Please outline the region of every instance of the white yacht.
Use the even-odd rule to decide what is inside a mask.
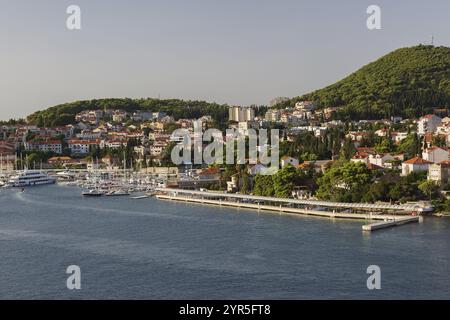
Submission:
[[[67,181],[71,181],[75,180],[76,176],[76,173],[69,171],[64,171],[56,173],[56,176],[58,180]]]
[[[8,184],[13,187],[19,187],[34,186],[50,184],[54,184],[56,182],[56,178],[50,177],[46,174],[38,171],[30,171],[24,170],[26,171],[21,172],[17,175],[10,178]]]

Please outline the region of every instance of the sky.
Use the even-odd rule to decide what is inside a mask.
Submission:
[[[312,1],[292,0],[102,0],[0,0],[0,120],[23,117],[35,111],[62,103],[93,98],[123,97],[136,98],[145,97],[176,98],[207,101],[237,105],[268,104],[271,99],[279,96],[294,97],[336,82],[360,67],[397,48],[430,43],[433,34],[435,45],[450,46],[450,1],[446,0],[369,0],[316,0]],[[377,4],[381,10],[381,30],[369,30],[366,25],[368,5]],[[66,10],[69,5],[78,5],[81,10],[81,30],[67,30],[66,23],[68,16]]]

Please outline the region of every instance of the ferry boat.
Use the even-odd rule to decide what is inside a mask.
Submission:
[[[17,175],[10,178],[7,185],[14,187],[39,186],[37,185],[55,184],[57,179],[50,177],[46,174],[38,171],[23,171]]]

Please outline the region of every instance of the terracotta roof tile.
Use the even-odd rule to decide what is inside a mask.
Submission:
[[[431,164],[432,162],[425,160],[419,157],[415,157],[413,158],[412,158],[408,160],[403,162],[403,163],[408,164],[418,164],[416,165],[423,164]]]

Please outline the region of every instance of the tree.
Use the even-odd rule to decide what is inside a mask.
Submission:
[[[240,189],[240,193],[244,194],[248,193],[248,192],[250,188],[249,183],[249,179],[247,173],[246,174],[245,170],[240,178],[242,179],[242,187]]]
[[[162,153],[161,162],[163,166],[166,166],[173,165],[172,159],[171,158],[171,154],[172,150],[177,144],[177,142],[169,142],[165,148]]]
[[[405,153],[409,157],[413,157],[419,154],[421,149],[421,144],[420,139],[416,133],[412,133],[407,136],[400,144],[398,148],[398,151]]]
[[[356,149],[351,139],[345,139],[341,150],[341,154],[342,158],[348,160],[352,158],[356,151]]]
[[[423,192],[424,194],[428,196],[430,201],[431,201],[433,195],[435,195],[439,189],[439,186],[433,181],[427,180],[418,185],[419,190]]]
[[[374,183],[370,184],[369,190],[367,192],[363,197],[363,201],[368,202],[384,201],[388,201],[390,200],[389,191],[393,184],[383,180],[381,180]]]
[[[266,196],[271,197],[275,195],[274,185],[273,184],[272,175],[265,175],[257,174],[255,177],[253,193],[256,195],[261,196]]]
[[[401,116],[411,118],[431,112],[433,108],[449,107],[450,96],[449,83],[449,64],[450,48],[443,46],[439,47],[420,45],[412,47],[398,49],[365,66],[338,82],[308,94],[281,103],[276,107],[281,108],[294,105],[298,101],[311,100],[316,102],[319,107],[339,107],[332,117],[342,120],[353,119],[375,119],[388,118],[392,116]]]
[[[370,184],[372,178],[372,174],[365,164],[358,162],[350,162],[344,161],[336,164],[328,170],[325,173],[318,181],[319,188],[317,192],[317,197],[326,200],[348,202],[356,202],[361,201]]]
[[[274,191],[276,197],[287,198],[291,197],[293,189],[294,189],[298,175],[296,168],[290,165],[287,165],[276,173],[273,177]]]
[[[389,137],[385,137],[382,141],[375,146],[375,151],[379,153],[385,153],[394,152],[396,148],[396,147],[391,138]]]
[[[441,136],[437,135],[439,136],[433,136],[432,143],[435,146],[443,148],[446,148],[446,141],[445,136]]]

